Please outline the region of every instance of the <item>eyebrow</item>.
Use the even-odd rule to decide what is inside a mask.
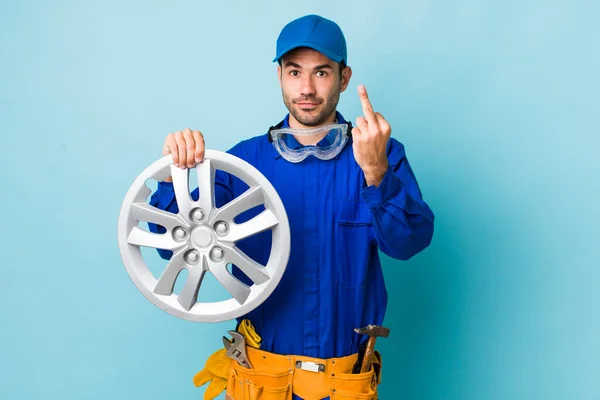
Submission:
[[[331,69],[332,71],[333,67],[329,64],[322,64],[315,67],[314,70]],[[292,62],[286,62],[284,68],[293,67],[293,68],[302,69],[300,65],[296,63]]]

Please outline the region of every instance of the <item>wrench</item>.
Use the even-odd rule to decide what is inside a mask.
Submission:
[[[226,355],[231,358],[235,360],[242,366],[248,368],[253,368],[250,363],[247,357],[246,352],[245,338],[239,333],[235,331],[228,331],[232,338],[231,340],[223,336],[223,343],[226,350],[227,350]]]

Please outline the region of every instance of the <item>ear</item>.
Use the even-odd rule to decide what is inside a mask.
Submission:
[[[352,71],[351,67],[347,66],[342,70],[340,93],[345,91],[348,86],[350,79],[352,75]]]

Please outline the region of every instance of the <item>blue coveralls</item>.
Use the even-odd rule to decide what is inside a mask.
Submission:
[[[354,328],[372,324],[382,325],[387,305],[387,294],[378,253],[378,249],[393,258],[407,260],[428,246],[433,235],[434,215],[424,200],[401,143],[391,137],[387,149],[389,167],[379,187],[365,185],[363,172],[354,159],[351,138],[336,159],[325,161],[311,156],[299,163],[290,163],[280,156],[265,134],[241,142],[228,151],[257,168],[273,185],[284,204],[291,228],[291,252],[286,271],[276,289],[266,301],[247,315],[262,339],[261,349],[280,354],[291,354],[322,358],[340,357],[356,353],[360,344],[366,338],[354,332]],[[221,206],[244,192],[249,187],[240,180],[218,170],[215,187],[217,206]],[[266,265],[270,253],[271,232],[267,231],[236,243],[238,247],[254,260]],[[171,182],[160,182],[157,190],[151,197],[151,205],[173,212],[178,211]],[[263,210],[253,209],[240,216],[236,222],[246,221]],[[164,228],[150,224],[151,231],[164,233]],[[158,250],[163,258],[169,259],[172,251]],[[198,199],[198,188],[192,192],[192,199]],[[345,123],[344,117],[338,113],[338,123]],[[283,121],[283,126],[288,127],[289,113]]]

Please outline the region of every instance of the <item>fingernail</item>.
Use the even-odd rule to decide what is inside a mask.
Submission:
[[[202,159],[198,157],[196,158],[195,159],[196,162],[200,162],[201,160]]]

